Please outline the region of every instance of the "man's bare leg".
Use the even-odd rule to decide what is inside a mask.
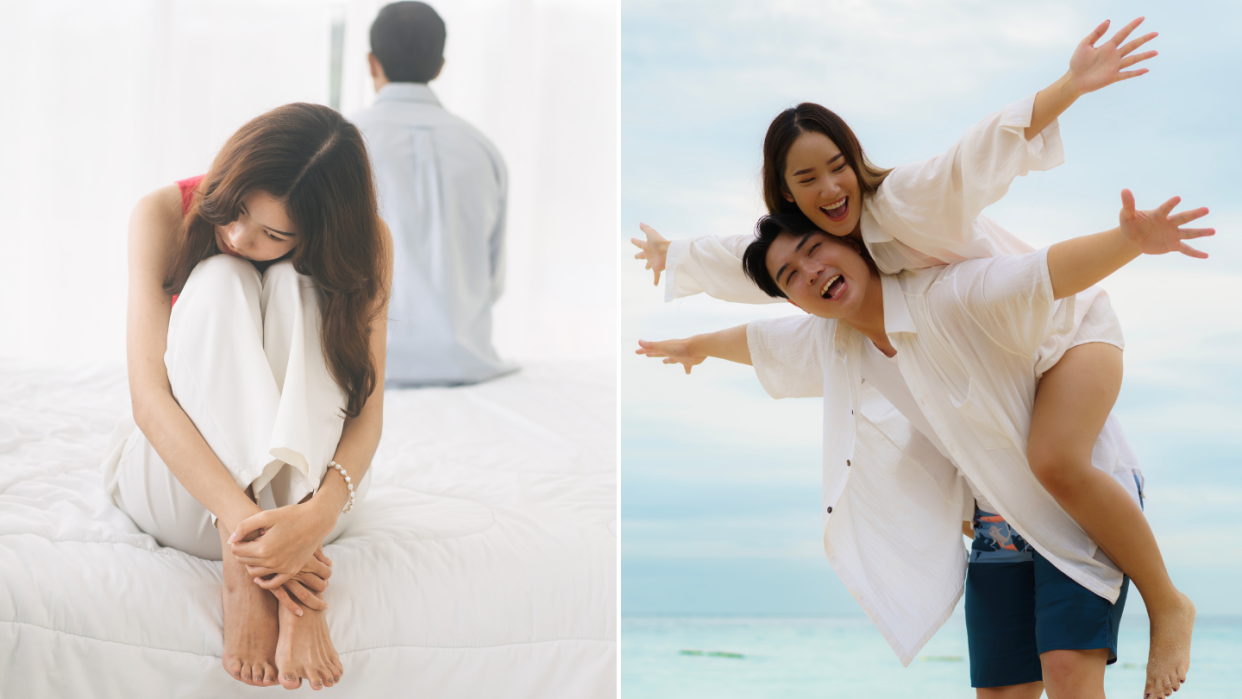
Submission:
[[[1028,444],[1028,457],[1034,474],[1051,495],[1134,583],[1146,604],[1151,627],[1151,636],[1145,693],[1157,698],[1169,695],[1184,683],[1190,662],[1190,648],[1195,612],[1194,604],[1173,585],[1148,522],[1126,489],[1109,475],[1091,466],[1091,452],[1120,391],[1122,372],[1122,350],[1100,342],[1072,347],[1042,378],[1035,401]]]
[[[273,595],[254,584],[244,565],[233,557],[228,541],[231,532],[220,531],[223,555],[223,595],[224,643],[223,666],[230,675],[244,683],[256,686],[269,686],[277,683],[277,666],[275,661],[278,638],[277,600]]]
[[[1033,682],[1002,687],[982,688],[976,688],[976,699],[1040,699],[1044,689],[1044,682]]]
[[[1044,685],[1050,699],[1105,699],[1103,681],[1105,669],[1110,652],[1108,648],[1085,650],[1059,650],[1046,652],[1040,655],[1044,678]]]

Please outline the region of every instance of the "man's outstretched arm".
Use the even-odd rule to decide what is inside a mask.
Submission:
[[[1114,229],[1053,244],[1048,251],[1047,262],[1055,299],[1061,299],[1078,293],[1099,282],[1142,254],[1156,255],[1175,252],[1206,260],[1207,255],[1183,241],[1215,234],[1212,228],[1180,228],[1185,224],[1207,215],[1208,209],[1203,207],[1170,215],[1171,211],[1180,201],[1180,197],[1173,197],[1155,210],[1136,212],[1133,194],[1128,189],[1122,191],[1123,208],[1120,214],[1120,225]]]
[[[640,347],[635,353],[655,358],[663,358],[666,364],[681,363],[685,368],[685,372],[689,375],[692,367],[701,363],[709,356],[747,365],[752,365],[747,336],[747,324],[716,332],[698,335],[685,339],[678,339],[655,342],[639,340]]]

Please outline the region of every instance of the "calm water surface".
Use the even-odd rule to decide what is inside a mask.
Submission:
[[[784,697],[845,697],[937,699],[943,697],[971,697],[964,617],[953,616],[907,668],[903,668],[877,630],[864,618],[707,618],[623,617],[621,643],[621,699],[756,699]],[[1208,617],[1198,620],[1192,655],[1192,671],[1184,688],[1175,695],[1178,699],[1242,697],[1242,617]],[[1135,615],[1122,621],[1118,663],[1107,668],[1105,686],[1108,697],[1142,697],[1148,637],[1147,619]]]

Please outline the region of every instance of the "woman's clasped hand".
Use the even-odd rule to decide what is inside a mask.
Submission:
[[[303,615],[298,601],[312,609],[322,611],[328,607],[320,595],[327,588],[333,562],[322,551],[322,542],[335,527],[335,519],[309,500],[301,503],[260,512],[239,522],[229,540],[232,553],[254,579],[255,584],[271,592],[295,615]]]

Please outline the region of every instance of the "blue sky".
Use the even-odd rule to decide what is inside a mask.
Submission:
[[[1022,179],[987,214],[1037,247],[1115,226],[1121,188],[1131,187],[1143,209],[1180,194],[1188,206],[1209,205],[1217,237],[1203,242],[1209,261],[1170,256],[1142,259],[1105,282],[1127,337],[1125,385],[1116,410],[1148,476],[1148,514],[1174,578],[1205,614],[1242,613],[1233,583],[1242,572],[1242,350],[1242,100],[1236,87],[1242,70],[1242,7],[1235,3],[985,2],[834,2],[786,0],[771,3],[626,1],[622,3],[620,356],[622,441],[622,608],[624,614],[859,614],[857,606],[825,562],[819,538],[820,408],[818,400],[770,400],[747,367],[710,361],[692,374],[632,354],[637,340],[679,337],[797,311],[787,306],[739,306],[697,296],[665,304],[627,242],[642,221],[672,238],[747,233],[763,210],[759,190],[760,147],[767,124],[778,111],[803,100],[823,103],[849,121],[874,163],[891,166],[935,156],[978,119],[1049,84],[1063,73],[1076,43],[1104,18],[1118,27],[1138,15],[1148,17],[1140,32],[1159,31],[1150,74],[1084,97],[1061,118],[1066,164]]]

